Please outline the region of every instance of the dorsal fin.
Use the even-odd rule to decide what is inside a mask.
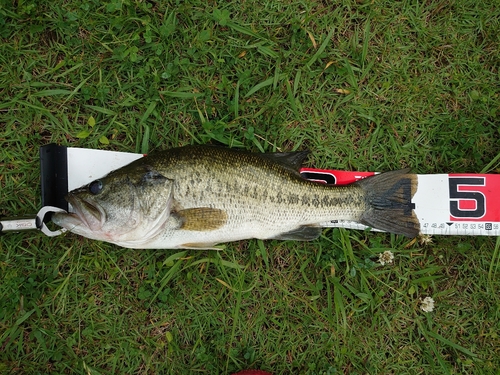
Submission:
[[[303,162],[309,153],[309,151],[302,151],[279,153],[266,153],[262,154],[262,156],[287,168],[291,169],[295,171],[299,171],[299,170],[303,164]]]

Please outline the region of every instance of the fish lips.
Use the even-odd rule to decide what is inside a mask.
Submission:
[[[103,209],[97,204],[70,192],[66,197],[66,199],[71,205],[75,213],[70,213],[71,217],[70,221],[78,221],[72,224],[78,223],[80,225],[84,224],[86,226],[92,231],[97,231],[101,229],[105,223],[106,215]]]

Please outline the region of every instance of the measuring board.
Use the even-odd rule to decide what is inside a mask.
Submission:
[[[487,235],[496,236],[500,235],[500,175],[490,174],[465,174],[417,174],[418,180],[417,191],[411,200],[415,213],[419,220],[422,234],[438,235]],[[329,184],[340,185],[348,184],[375,174],[374,172],[353,172],[334,170],[321,170],[310,168],[301,168],[301,174],[304,178]],[[339,220],[320,224],[326,227],[342,227],[354,229],[367,229],[364,225],[354,222]]]
[[[411,201],[415,213],[419,220],[422,234],[439,235],[481,235],[500,236],[500,175],[492,174],[418,174],[418,188]],[[42,202],[44,206],[49,205],[71,210],[64,198],[68,191],[87,184],[143,156],[142,154],[75,148],[47,144],[40,149],[42,177]],[[306,179],[333,185],[344,185],[374,175],[374,172],[356,172],[303,168],[299,172]],[[340,227],[365,230],[367,226],[351,221],[333,220],[320,224],[325,227]]]

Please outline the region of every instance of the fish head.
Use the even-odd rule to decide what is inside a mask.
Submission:
[[[94,181],[87,185],[72,191],[66,197],[72,208],[72,213],[57,213],[53,215],[52,221],[74,233],[93,239],[117,243],[133,241],[148,241],[160,233],[162,227],[168,220],[173,199],[172,194],[173,181],[168,179],[148,166],[140,164],[126,167],[113,172],[104,177]]]

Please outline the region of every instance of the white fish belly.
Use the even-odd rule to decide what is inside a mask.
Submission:
[[[314,213],[305,211],[291,212],[284,210],[272,209],[272,206],[268,212],[257,212],[252,215],[247,214],[243,215],[233,212],[228,215],[228,222],[220,228],[208,231],[200,231],[177,229],[168,229],[159,236],[150,242],[141,245],[141,248],[168,248],[172,249],[177,248],[211,248],[215,245],[221,243],[243,240],[252,238],[261,239],[271,239],[288,232],[295,230],[304,225],[317,225],[322,222],[330,220],[339,219],[351,220],[357,217],[357,213],[348,211],[326,212],[321,211]]]

